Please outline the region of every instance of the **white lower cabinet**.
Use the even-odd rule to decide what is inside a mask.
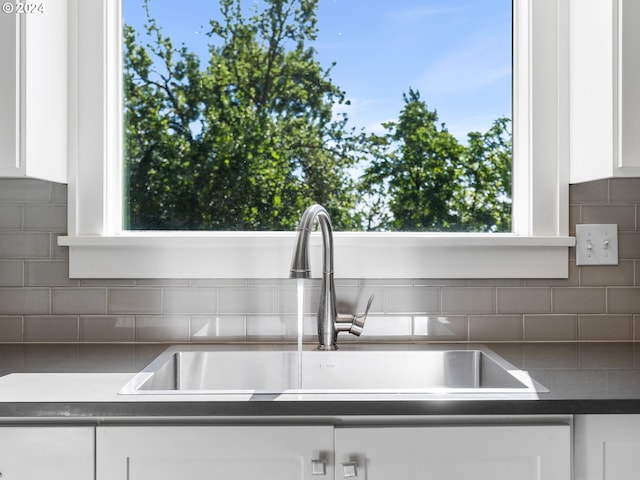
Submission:
[[[571,439],[569,425],[499,426],[421,426],[417,427],[357,426],[326,426],[110,426],[97,428],[97,480],[164,480],[182,478],[193,480],[220,478],[227,480],[260,480],[335,479],[351,478],[373,480],[404,479],[489,480],[571,480]]]
[[[582,480],[628,480],[640,478],[640,415],[577,415],[575,419],[575,478]]]
[[[94,457],[95,451],[93,426],[81,427],[37,426],[1,426],[0,431],[0,475],[3,480],[32,480],[36,479],[57,480],[85,480],[94,478]]]
[[[443,426],[352,428],[336,429],[336,479],[347,478],[355,465],[358,478],[370,480],[387,480],[391,479],[414,480],[422,479],[439,480],[548,480],[571,480],[571,448],[570,427],[566,425],[534,426],[510,426]]]
[[[123,427],[97,427],[97,480],[174,480],[178,479],[201,480],[207,479],[242,480],[260,479],[266,480],[311,479],[313,467],[323,469],[327,478],[333,478],[333,426],[141,426]]]

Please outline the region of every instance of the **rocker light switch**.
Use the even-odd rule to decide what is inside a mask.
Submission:
[[[576,227],[576,261],[577,265],[618,265],[618,247],[617,224],[578,224]]]

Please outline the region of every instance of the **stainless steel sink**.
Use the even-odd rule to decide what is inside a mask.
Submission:
[[[548,391],[532,380],[526,372],[516,368],[484,346],[453,346],[447,347],[411,346],[343,346],[337,351],[320,351],[305,348],[300,354],[295,349],[284,346],[174,346],[169,348],[138,374],[121,390],[120,394],[233,394],[334,393],[362,394],[368,393],[448,394],[463,393],[511,394]]]

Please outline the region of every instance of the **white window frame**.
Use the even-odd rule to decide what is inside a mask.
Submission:
[[[514,0],[514,232],[509,234],[361,233],[334,233],[336,276],[344,278],[566,278],[568,274],[568,248],[576,243],[568,234],[569,154],[568,150],[569,22],[568,0]],[[121,9],[119,0],[70,0],[70,119],[69,208],[68,235],[59,238],[59,244],[69,248],[71,278],[287,278],[295,234],[291,232],[140,232],[122,231],[121,147],[122,143],[121,80]],[[312,254],[313,274],[319,275],[320,254]],[[314,243],[321,244],[320,235],[314,236]]]

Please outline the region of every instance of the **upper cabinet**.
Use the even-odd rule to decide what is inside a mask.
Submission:
[[[612,177],[640,176],[640,27],[640,2],[636,0],[570,0],[570,181],[574,183]]]
[[[40,0],[36,3],[23,3],[5,2],[0,13],[0,59],[3,65],[0,69],[0,177],[28,177],[60,182],[67,182],[68,122],[68,46],[67,37],[68,13],[67,0]]]

